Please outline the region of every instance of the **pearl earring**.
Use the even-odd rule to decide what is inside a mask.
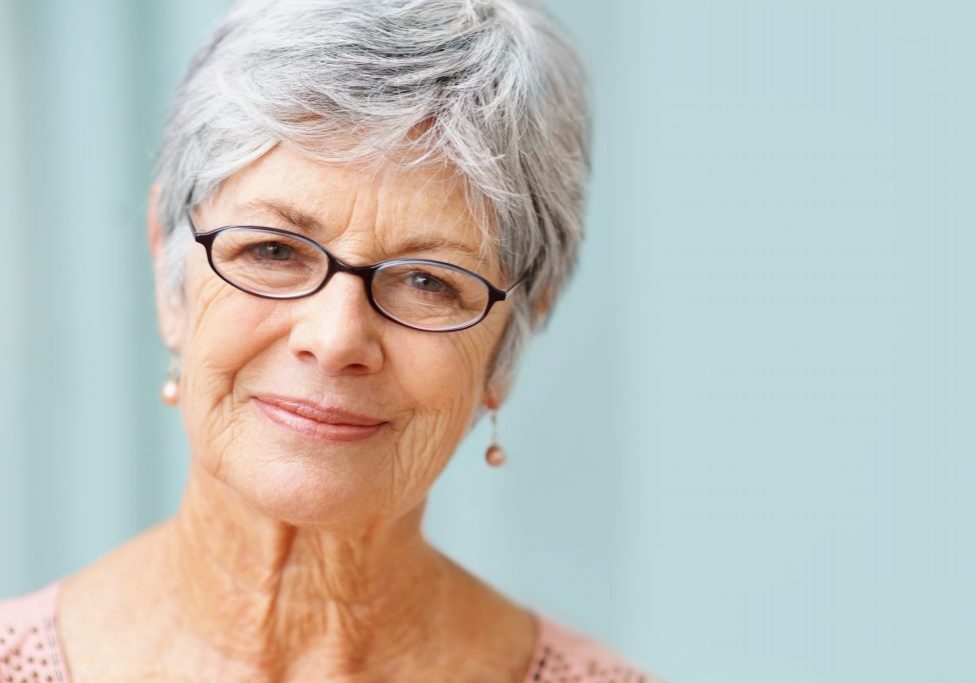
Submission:
[[[174,406],[178,404],[179,400],[179,368],[178,357],[175,353],[171,355],[169,369],[167,373],[167,378],[161,389],[161,396],[164,403],[169,406]]]
[[[498,443],[497,434],[497,410],[491,410],[492,432],[492,442],[485,454],[486,462],[493,467],[500,467],[505,464],[507,457],[504,451]]]

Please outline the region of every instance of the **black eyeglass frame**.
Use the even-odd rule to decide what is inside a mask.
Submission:
[[[286,230],[258,225],[226,225],[202,233],[197,230],[191,214],[191,207],[188,202],[184,209],[188,224],[196,242],[204,246],[209,264],[215,274],[230,285],[246,293],[262,298],[278,300],[288,300],[304,298],[321,291],[336,273],[345,272],[360,277],[364,282],[367,299],[373,309],[383,317],[393,322],[414,330],[436,333],[460,331],[472,327],[485,319],[496,302],[503,301],[530,276],[531,270],[523,275],[507,289],[498,288],[485,278],[474,272],[453,264],[429,259],[391,259],[370,265],[354,266],[331,254],[325,247],[309,237]],[[380,306],[373,297],[372,284],[376,272],[383,268],[406,263],[414,263],[444,267],[474,278],[482,283],[488,291],[488,299],[481,315],[471,322],[443,329],[429,329],[409,324],[395,317]],[[328,265],[325,276],[320,284],[310,291],[298,294],[276,295],[254,292],[232,281],[221,273],[213,262],[212,247],[217,237],[225,231],[242,229],[255,230],[299,240],[319,250],[326,256]]]

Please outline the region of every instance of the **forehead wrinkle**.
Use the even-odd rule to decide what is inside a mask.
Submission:
[[[315,216],[281,200],[263,199],[258,198],[235,206],[236,210],[247,212],[257,210],[262,210],[275,215],[300,231],[311,236],[321,237],[325,231],[323,224]]]
[[[273,214],[303,234],[323,242],[328,242],[328,231],[317,217],[283,200],[258,198],[234,206],[237,211],[248,212],[257,210]],[[484,249],[476,249],[465,243],[440,234],[420,234],[407,236],[384,251],[389,256],[412,252],[440,250],[444,249],[463,254],[483,263],[485,259]],[[442,202],[438,217],[443,213],[446,202]]]
[[[454,215],[451,220],[442,223],[451,232],[456,232],[458,227],[469,226],[474,226],[478,242],[478,248],[474,249],[466,244],[454,243],[460,251],[470,256],[482,265],[489,265],[492,261],[490,248],[486,233],[475,224],[476,216],[468,205],[467,198],[463,193],[464,181],[457,172],[449,174],[448,179],[438,178],[440,191],[438,193],[439,200],[434,218],[435,224],[440,223],[440,218],[446,214],[453,201],[461,205],[460,216]],[[412,195],[411,199],[416,200],[427,188],[435,183],[435,177],[432,173],[424,177],[424,182]],[[458,191],[459,183],[462,188],[462,194],[458,203]]]

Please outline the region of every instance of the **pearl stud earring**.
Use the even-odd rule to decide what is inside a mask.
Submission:
[[[175,353],[171,355],[169,369],[167,373],[167,378],[161,389],[161,396],[164,403],[169,406],[174,406],[178,404],[179,400],[179,368],[178,357]]]

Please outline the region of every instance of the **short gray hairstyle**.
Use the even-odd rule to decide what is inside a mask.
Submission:
[[[163,268],[170,296],[182,301],[186,250],[192,242],[182,211],[207,199],[224,180],[283,141],[294,144],[311,157],[330,162],[376,161],[399,149],[410,164],[439,160],[453,163],[464,180],[466,196],[487,238],[493,235],[503,273],[510,279],[531,271],[531,277],[512,297],[512,317],[489,366],[489,378],[510,385],[519,355],[530,337],[548,322],[553,304],[574,271],[582,235],[585,188],[590,173],[588,84],[581,60],[544,8],[533,0],[239,0],[192,59],[176,93],[157,160],[156,179],[160,185],[159,216],[166,238]],[[535,315],[540,303],[549,306],[546,316]]]

